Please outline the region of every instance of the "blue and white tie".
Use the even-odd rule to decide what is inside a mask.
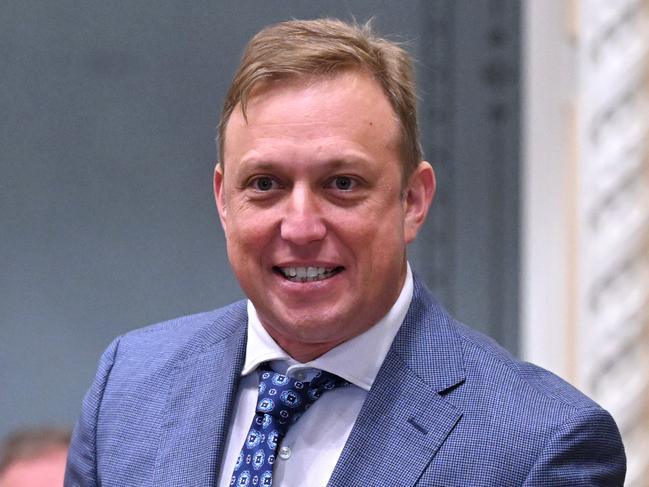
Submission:
[[[348,385],[348,381],[327,372],[319,371],[310,382],[302,382],[272,371],[258,369],[259,379],[258,396],[256,412],[242,449],[237,459],[230,485],[238,487],[267,487],[273,484],[273,467],[278,446],[288,429],[323,393],[336,387]]]

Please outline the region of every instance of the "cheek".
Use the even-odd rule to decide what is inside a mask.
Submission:
[[[359,262],[364,262],[373,271],[379,271],[384,265],[391,266],[394,261],[400,259],[405,248],[403,221],[400,217],[401,213],[398,209],[390,209],[379,215],[363,215],[363,217],[345,218],[341,216],[336,222],[336,227],[343,233],[346,242],[353,250]]]
[[[240,213],[229,219],[226,235],[228,247],[231,251],[242,252],[246,252],[262,248],[269,243],[269,242],[277,232],[277,225],[271,215],[265,214],[268,212],[255,211],[257,212],[246,212]]]

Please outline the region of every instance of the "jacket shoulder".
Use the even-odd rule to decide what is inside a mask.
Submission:
[[[215,310],[179,317],[131,331],[118,338],[119,354],[134,353],[141,356],[147,361],[156,356],[175,355],[178,360],[182,360],[183,356],[188,356],[204,351],[244,327],[247,321],[246,301],[240,301]]]
[[[509,400],[522,401],[523,405],[528,403],[543,404],[556,411],[563,411],[570,416],[576,409],[589,408],[600,408],[596,403],[562,378],[547,370],[535,365],[518,359],[490,338],[460,323],[454,322],[461,342],[466,373],[466,379],[468,387],[479,387],[485,393],[496,393],[498,388],[506,388]]]
[[[625,469],[625,453],[618,429],[610,414],[576,388],[550,371],[518,359],[490,338],[456,321],[421,286],[415,297],[412,327],[418,340],[409,339],[410,346],[418,350],[417,354],[410,352],[419,374],[426,374],[421,365],[450,365],[452,380],[444,381],[437,379],[439,373],[429,372],[427,376],[436,379],[431,383],[451,386],[437,389],[438,393],[461,413],[461,418],[438,454],[438,462],[433,462],[422,479],[454,479],[447,484],[475,485],[517,485],[534,486],[547,485],[604,486],[623,485]]]

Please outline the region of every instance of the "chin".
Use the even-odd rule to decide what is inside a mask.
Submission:
[[[342,317],[339,319],[322,319],[322,315],[309,310],[308,314],[304,313],[291,313],[280,319],[274,321],[275,325],[272,330],[293,341],[299,341],[305,343],[319,343],[335,341],[342,341],[347,338],[342,336],[347,328],[340,325],[344,322]]]

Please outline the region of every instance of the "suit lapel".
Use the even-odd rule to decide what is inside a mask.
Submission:
[[[211,486],[216,484],[227,437],[232,407],[245,357],[246,331],[245,312],[243,322],[233,333],[189,357],[176,367],[170,379],[170,390],[162,428],[162,436],[157,458],[154,485],[176,486],[195,485]]]
[[[329,486],[363,485],[368,486],[397,486],[414,485],[424,469],[436,453],[460,418],[462,414],[433,391],[417,377],[406,369],[404,365],[393,353],[386,357],[382,377],[378,377],[361,411],[330,480]],[[397,383],[391,379],[399,377]]]
[[[409,486],[414,485],[462,416],[461,412],[443,397],[444,391],[461,383],[464,378],[464,367],[460,343],[451,320],[420,283],[415,279],[415,293],[407,315],[377,376],[358,417],[329,482],[330,487],[354,485],[380,486],[389,485]]]

